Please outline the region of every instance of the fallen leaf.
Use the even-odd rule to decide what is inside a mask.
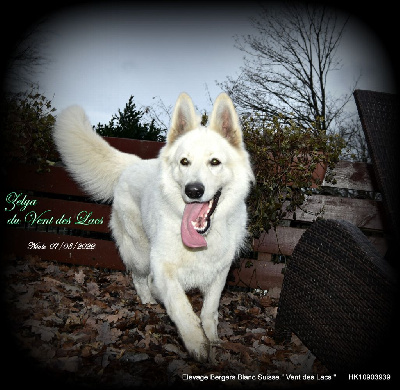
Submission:
[[[125,352],[121,358],[121,362],[122,361],[133,363],[149,359],[149,355],[147,353],[143,353],[127,352],[126,354]]]
[[[192,370],[189,364],[187,363],[183,360],[173,360],[168,366],[168,370],[170,373],[182,378],[183,373],[184,374],[192,375]]]
[[[117,339],[122,333],[121,331],[115,328],[110,329],[110,324],[107,322],[102,322],[102,323],[98,325],[98,335],[96,338],[96,340],[105,344],[106,345],[114,343]]]
[[[187,353],[182,351],[180,348],[175,345],[171,344],[167,344],[163,346],[166,351],[175,353],[181,357],[181,358],[185,358],[187,357]]]
[[[110,388],[119,388],[137,385],[143,387],[165,387],[182,384],[182,374],[205,375],[211,371],[224,375],[256,375],[269,372],[278,374],[307,372],[326,374],[326,370],[297,337],[293,337],[291,343],[283,345],[274,341],[275,316],[278,304],[278,290],[270,291],[265,295],[255,292],[223,290],[220,302],[218,332],[223,341],[220,346],[211,348],[211,362],[205,364],[194,361],[186,351],[175,325],[167,315],[163,305],[142,305],[136,293],[129,273],[47,262],[37,257],[16,258],[7,265],[3,276],[7,315],[13,325],[14,333],[24,351],[28,351],[31,357],[41,364],[49,374],[58,374],[61,370],[72,374],[67,376],[71,387],[93,387],[105,385]],[[202,297],[199,291],[189,293],[189,299],[199,312],[202,302]]]
[[[85,275],[82,269],[80,269],[78,273],[75,273],[74,278],[77,283],[82,284],[83,284],[85,279]]]
[[[257,315],[260,314],[261,310],[259,307],[253,307],[249,309],[249,313],[253,315]]]
[[[100,290],[98,284],[94,282],[91,282],[87,283],[87,289],[88,293],[93,295],[96,296],[100,295]]]

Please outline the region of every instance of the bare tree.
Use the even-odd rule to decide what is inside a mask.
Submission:
[[[173,106],[171,105],[166,106],[166,105],[159,96],[151,98],[154,100],[154,104],[150,105],[142,105],[142,110],[144,113],[144,117],[149,121],[154,121],[155,126],[161,129],[166,132],[170,124]]]
[[[337,51],[343,35],[347,20],[328,7],[309,4],[286,3],[272,9],[265,7],[258,18],[252,19],[252,23],[258,34],[236,37],[236,46],[245,53],[244,62],[240,76],[236,79],[228,77],[226,81],[218,84],[229,93],[236,104],[245,111],[253,111],[274,116],[279,113],[295,119],[306,126],[311,126],[317,130],[328,130],[332,124],[342,113],[344,107],[351,97],[357,81],[348,93],[338,98],[331,95],[327,88],[328,75],[331,71],[340,69],[342,65],[341,59],[337,57]]]
[[[43,71],[45,66],[49,64],[49,59],[44,56],[41,46],[41,27],[43,20],[37,24],[32,26],[21,34],[16,41],[13,49],[6,64],[5,77],[5,87],[7,91],[21,89],[31,88],[32,84],[35,84],[34,79],[38,72]]]
[[[346,143],[346,149],[342,151],[341,158],[344,160],[354,161],[371,162],[371,160],[367,144],[360,120],[358,117],[355,116],[347,120],[337,126],[337,131],[338,135],[344,139]]]

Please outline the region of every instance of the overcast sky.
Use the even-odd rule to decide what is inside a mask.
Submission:
[[[190,95],[199,110],[211,110],[206,85],[213,101],[221,90],[214,81],[224,81],[226,77],[238,75],[243,61],[243,53],[234,47],[234,36],[253,33],[249,18],[258,14],[260,8],[248,2],[237,3],[229,8],[227,4],[210,6],[205,3],[182,10],[182,3],[171,3],[162,6],[150,2],[148,6],[140,6],[124,3],[111,2],[106,5],[73,6],[43,15],[45,22],[40,25],[40,49],[48,63],[36,77],[41,91],[51,98],[55,107],[60,110],[72,104],[79,104],[84,107],[92,123],[107,123],[113,114],[124,107],[131,94],[138,106],[153,105],[159,97],[166,106],[174,104],[180,92],[185,91]],[[358,88],[389,92],[395,92],[392,77],[392,69],[382,43],[373,30],[363,23],[363,19],[352,15],[342,42],[339,54],[343,60],[343,68],[331,75],[331,88],[338,94],[348,91],[358,74],[362,73]]]

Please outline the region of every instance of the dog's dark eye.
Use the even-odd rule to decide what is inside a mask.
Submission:
[[[184,166],[188,166],[189,164],[189,160],[187,158],[183,158],[180,160],[180,164]]]
[[[214,158],[210,160],[210,162],[212,166],[217,166],[221,164],[221,163],[218,159]]]

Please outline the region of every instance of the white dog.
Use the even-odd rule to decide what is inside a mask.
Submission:
[[[170,317],[176,325],[187,349],[194,358],[201,361],[207,360],[210,344],[219,343],[217,331],[219,299],[233,259],[242,246],[246,233],[247,218],[245,200],[254,177],[247,152],[244,147],[239,119],[231,100],[226,94],[219,95],[215,102],[208,127],[201,126],[190,97],[182,92],[177,101],[166,143],[157,159],[143,160],[134,155],[123,153],[115,149],[94,132],[83,110],[77,106],[68,107],[58,117],[54,133],[54,140],[68,170],[77,182],[96,200],[113,200],[112,213],[110,225],[122,259],[127,268],[132,271],[133,282],[142,303],[155,303],[155,298],[163,303]],[[184,291],[198,287],[204,298],[200,319],[194,312]]]

